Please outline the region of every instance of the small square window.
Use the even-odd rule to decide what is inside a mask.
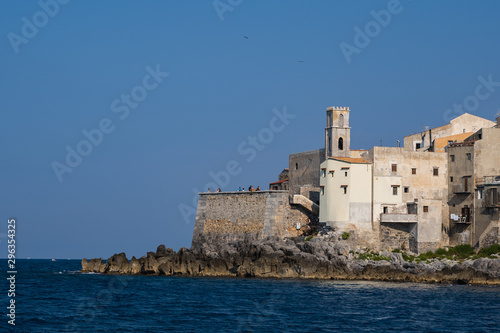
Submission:
[[[322,177],[326,177],[326,169],[321,169],[321,175]]]
[[[438,176],[439,174],[439,169],[437,168],[433,168],[433,174],[434,176]]]
[[[409,187],[407,186],[405,187],[404,188],[404,193],[409,193]]]
[[[427,206],[423,206],[423,212],[426,213],[429,211],[429,207]]]
[[[330,170],[329,173],[331,176],[332,177],[334,177],[334,170]]]
[[[295,170],[298,170],[298,166],[299,167],[297,162],[295,165]]]
[[[412,168],[412,175],[416,175],[417,171],[417,169],[416,168]]]
[[[345,172],[345,177],[349,176],[348,175],[348,172],[346,170]]]
[[[479,200],[483,199],[483,191],[482,190],[478,190],[478,198]]]
[[[391,168],[392,166],[392,172],[397,172],[397,164],[392,164]]]
[[[388,207],[384,206],[386,207],[383,207],[383,214],[388,214]]]
[[[398,187],[396,186],[394,186],[392,187],[393,191],[393,195],[398,195]]]
[[[471,153],[468,153],[466,154],[467,160],[471,160]]]
[[[451,162],[455,162],[455,155],[450,155]]]
[[[453,177],[450,177],[450,182],[453,182]]]
[[[341,186],[343,190],[344,195],[345,194],[347,194],[347,185],[343,185]]]
[[[324,186],[320,187],[320,194],[323,195],[324,195],[324,187],[322,187]]]

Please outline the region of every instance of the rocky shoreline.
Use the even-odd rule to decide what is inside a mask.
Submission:
[[[156,252],[149,252],[138,260],[134,257],[129,261],[124,253],[115,254],[104,262],[103,259],[82,260],[82,272],[90,272],[106,274],[152,275],[202,277],[237,277],[322,279],[345,280],[375,280],[379,281],[487,285],[500,285],[500,258],[481,258],[474,260],[434,260],[418,263],[405,261],[401,253],[383,252],[379,254],[387,259],[377,261],[357,258],[356,253],[350,250],[348,245],[330,242],[317,238],[310,241],[302,241],[271,239],[255,241],[244,241],[221,244],[205,244],[193,249],[182,248],[177,252],[163,245],[159,245]]]

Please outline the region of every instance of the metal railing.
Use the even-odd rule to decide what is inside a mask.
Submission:
[[[477,177],[476,180],[476,185],[496,184],[499,184],[500,186],[500,175],[495,175],[497,176],[491,176]]]

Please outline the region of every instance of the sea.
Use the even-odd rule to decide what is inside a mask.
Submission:
[[[349,281],[301,280],[296,279],[196,278],[156,276],[117,276],[80,273],[80,260],[16,260],[15,297],[8,297],[9,283],[3,282],[1,332],[500,332],[500,287],[491,286],[450,285]],[[15,326],[9,323],[9,301],[15,299]],[[0,260],[2,267],[7,267],[7,260]]]

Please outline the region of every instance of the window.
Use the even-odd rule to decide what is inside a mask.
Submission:
[[[467,160],[471,160],[471,153],[468,153],[466,154]]]
[[[453,177],[450,177],[450,182],[453,182]]]
[[[478,193],[478,198],[479,200],[483,199],[483,190],[478,190],[477,195]]]
[[[482,139],[482,135],[480,132],[478,135],[478,140],[481,140]]]
[[[420,149],[421,147],[421,143],[416,143],[416,149]]]
[[[404,193],[409,193],[409,187],[407,186],[405,187],[404,188]]]
[[[339,150],[343,150],[343,139],[341,136],[338,140],[338,148]]]
[[[329,172],[331,175],[331,177],[334,177],[334,170],[330,170]]]
[[[345,177],[349,176],[348,175],[348,172],[346,170],[345,172]]]
[[[438,168],[434,167],[436,168],[433,168],[433,174],[434,176],[438,176],[439,174]]]
[[[394,195],[398,195],[398,186],[392,186],[393,194]]]
[[[298,170],[298,163],[295,164],[295,169]]]
[[[470,207],[469,209],[468,205],[466,205],[461,209],[462,213],[462,219],[463,217],[465,221],[463,222],[470,222]]]
[[[323,195],[324,195],[324,186],[321,186],[320,189],[320,194]]]
[[[451,162],[455,162],[455,155],[450,155]]]
[[[391,165],[392,169],[392,172],[397,172],[397,164],[393,164]]]
[[[343,114],[340,114],[339,117],[339,127],[344,127],[344,118]]]
[[[343,189],[343,193],[346,194],[347,194],[347,189],[348,185],[343,185],[341,186]]]
[[[326,177],[326,169],[321,169],[321,177]]]
[[[332,156],[332,130],[329,128],[327,132],[328,139],[327,140],[327,144],[328,152],[327,150],[328,156]]]
[[[416,168],[412,168],[412,175],[416,175],[417,171],[417,169]]]
[[[388,207],[384,206],[386,207],[383,207],[383,214],[388,214]]]
[[[427,206],[423,206],[423,212],[426,213],[429,211],[429,207]]]

